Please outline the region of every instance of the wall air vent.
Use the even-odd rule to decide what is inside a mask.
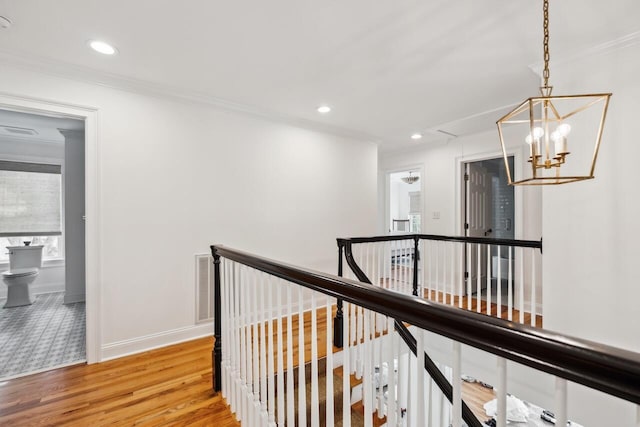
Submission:
[[[37,134],[39,133],[35,130],[30,128],[25,128],[10,126],[0,125],[0,129],[1,129],[6,133],[14,135],[29,136],[39,135]]]
[[[195,264],[196,272],[195,273],[196,285],[195,293],[196,297],[196,323],[212,322],[214,315],[213,304],[214,290],[213,259],[211,255],[207,254],[199,254],[195,256],[196,266]]]

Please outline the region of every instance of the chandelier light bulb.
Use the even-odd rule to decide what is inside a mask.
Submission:
[[[570,132],[571,131],[571,127],[569,124],[565,123],[564,123],[560,125],[559,125],[556,131],[558,132],[560,136],[566,137]]]

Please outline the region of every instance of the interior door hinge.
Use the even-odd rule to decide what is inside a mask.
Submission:
[[[469,181],[469,174],[467,173],[464,174],[464,179],[465,181]]]
[[[469,223],[465,223],[464,225],[464,229],[467,230],[469,229]]]

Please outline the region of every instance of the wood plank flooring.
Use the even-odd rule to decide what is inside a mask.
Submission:
[[[0,425],[5,426],[231,426],[241,426],[234,419],[222,397],[212,392],[211,362],[212,337],[197,340],[93,365],[78,365],[12,380],[0,385]]]
[[[193,341],[93,365],[83,364],[16,379],[0,383],[0,426],[222,426],[239,426],[221,396],[212,393],[211,361],[212,337]],[[482,404],[493,397],[492,391],[463,383],[463,393],[468,404],[481,420],[484,415]],[[326,309],[322,308],[318,310],[318,343],[319,357],[326,356]],[[310,361],[310,313],[304,313],[305,342],[305,360]],[[296,315],[293,320],[294,348],[294,362],[298,362],[297,347],[298,319]],[[285,321],[282,328],[286,332]],[[340,350],[333,347],[334,352]]]

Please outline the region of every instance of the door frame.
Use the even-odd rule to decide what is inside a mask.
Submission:
[[[425,204],[426,200],[425,193],[425,187],[424,164],[411,164],[406,166],[390,168],[384,170],[385,189],[383,198],[384,202],[384,227],[382,231],[383,236],[389,234],[389,224],[391,223],[390,212],[390,174],[411,170],[415,170],[419,171],[420,175],[421,209],[421,233],[425,223]]]
[[[60,118],[70,118],[84,121],[85,125],[85,253],[86,333],[86,357],[89,364],[101,362],[101,333],[102,319],[100,307],[101,296],[100,277],[101,268],[100,247],[100,230],[101,226],[99,206],[100,202],[99,159],[98,123],[98,109],[94,107],[64,103],[56,101],[18,95],[4,92],[0,92],[0,108],[11,111],[35,114]]]
[[[499,158],[503,159],[503,153],[499,151],[486,152],[456,157],[455,161],[456,175],[455,189],[456,188],[455,206],[456,217],[455,222],[457,235],[461,236],[465,235],[464,225],[465,211],[464,213],[465,205],[464,201],[465,193],[465,184],[464,180],[465,164],[474,162]],[[523,224],[524,209],[523,196],[523,192],[521,186],[514,186],[514,220],[515,224],[514,231],[514,239],[522,239],[524,229]],[[514,176],[518,176],[521,167],[523,156],[523,149],[518,150],[508,149],[506,155],[514,157]]]

